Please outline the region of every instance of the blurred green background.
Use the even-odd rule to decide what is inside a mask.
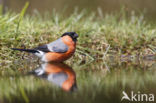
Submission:
[[[108,13],[117,12],[115,11],[120,11],[121,7],[125,5],[126,11],[131,11],[133,10],[139,12],[143,11],[145,12],[147,17],[154,19],[156,16],[156,9],[155,4],[156,6],[156,0],[43,0],[45,1],[41,0],[0,0],[0,1],[4,3],[5,7],[5,9],[9,9],[13,11],[20,11],[24,5],[26,1],[29,1],[30,3],[28,10],[27,10],[28,12],[34,14],[32,13],[36,10],[42,13],[46,11],[50,11],[50,12],[55,9],[56,11],[60,12],[65,11],[66,14],[68,14],[72,13],[76,6],[79,10],[83,9],[87,9],[91,11],[99,11],[99,9],[100,7],[103,13],[103,14]]]

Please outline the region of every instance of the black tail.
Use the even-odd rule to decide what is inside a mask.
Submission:
[[[22,49],[14,48],[10,48],[13,50],[23,51],[31,53],[35,53],[39,51],[32,49]]]

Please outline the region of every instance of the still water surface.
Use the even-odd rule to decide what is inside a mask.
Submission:
[[[155,82],[156,74],[156,61],[145,61],[147,60],[120,62],[122,61],[115,62],[111,60],[106,60],[108,61],[94,62],[86,64],[82,64],[67,62],[66,64],[62,63],[49,63],[38,65],[40,64],[29,63],[31,62],[25,63],[26,62],[21,63],[17,62],[8,66],[2,66],[0,74],[0,92],[0,98],[5,100],[2,101],[9,102],[7,98],[11,98],[11,102],[28,102],[35,103],[33,102],[42,103],[48,103],[52,102],[59,103],[95,103],[93,102],[100,103],[120,103],[123,95],[122,92],[124,91],[129,95],[132,91],[135,93],[147,93],[147,94],[151,93],[156,95],[156,80]],[[127,100],[123,100],[123,103],[127,103]],[[11,95],[11,97],[8,96]]]

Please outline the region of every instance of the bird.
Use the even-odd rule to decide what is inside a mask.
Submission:
[[[22,51],[34,54],[35,55],[40,58],[41,61],[46,62],[62,62],[70,58],[74,53],[76,49],[76,44],[78,36],[79,35],[75,32],[66,32],[62,34],[61,37],[54,41],[50,43],[43,45],[37,47],[33,49],[26,49],[12,48],[10,49],[15,50]]]
[[[65,91],[75,91],[77,90],[76,79],[76,74],[72,68],[66,64],[59,62],[52,62],[48,63],[45,63],[41,64],[41,66],[34,70],[29,72],[29,74],[35,75],[36,76],[47,80],[53,84],[61,88]]]

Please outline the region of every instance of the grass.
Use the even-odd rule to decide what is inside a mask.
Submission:
[[[87,55],[87,58],[95,59],[102,59],[106,54],[128,54],[133,55],[138,54],[140,55],[155,54],[156,50],[155,51],[156,45],[156,24],[149,22],[145,19],[143,14],[137,15],[133,12],[131,14],[127,14],[126,11],[121,10],[119,13],[110,14],[106,14],[103,16],[99,16],[103,14],[100,14],[92,12],[90,13],[84,10],[80,12],[75,11],[70,15],[64,18],[64,14],[60,14],[54,11],[51,13],[45,13],[43,16],[36,12],[32,15],[27,14],[24,16],[26,7],[27,9],[28,3],[21,12],[20,14],[9,12],[9,11],[4,14],[0,13],[0,49],[1,53],[0,59],[0,63],[5,62],[11,62],[17,58],[17,52],[10,51],[10,48],[15,47],[24,48],[24,47],[28,48],[32,48],[36,46],[41,44],[48,43],[58,38],[63,33],[69,31],[76,31],[79,35],[78,43],[77,48],[78,52],[76,56],[80,59],[82,59],[82,54]]]
[[[100,14],[93,12],[88,12],[84,10],[80,12],[76,11],[64,18],[64,14],[60,14],[54,11],[51,13],[46,13],[42,15],[37,12],[31,15],[25,13],[28,3],[23,9],[20,14],[15,13],[9,11],[4,14],[0,13],[0,66],[1,64],[0,73],[0,102],[27,102],[41,102],[45,101],[62,102],[82,102],[86,103],[95,102],[100,102],[104,100],[108,103],[112,103],[115,101],[120,102],[122,90],[128,91],[132,90],[136,91],[156,93],[155,88],[155,64],[150,65],[150,63],[137,63],[135,62],[131,64],[127,63],[120,63],[112,62],[107,66],[107,61],[103,62],[102,60],[101,64],[94,63],[90,63],[90,61],[97,60],[101,61],[101,59],[106,60],[108,56],[115,55],[138,55],[142,56],[151,54],[154,55],[156,54],[156,24],[152,23],[145,19],[143,14],[137,15],[133,12],[129,14],[122,10],[118,13],[110,14]],[[72,66],[76,73],[77,77],[77,81],[79,90],[75,93],[67,93],[62,91],[58,88],[52,85],[48,82],[40,79],[33,76],[24,75],[29,71],[33,70],[39,64],[35,65],[32,63],[33,59],[28,55],[24,53],[16,52],[9,49],[14,47],[23,48],[32,48],[43,44],[48,43],[58,38],[63,33],[67,31],[74,31],[78,33],[79,37],[77,47],[77,51],[73,59],[68,60],[67,63]],[[25,58],[23,61],[23,57]]]

